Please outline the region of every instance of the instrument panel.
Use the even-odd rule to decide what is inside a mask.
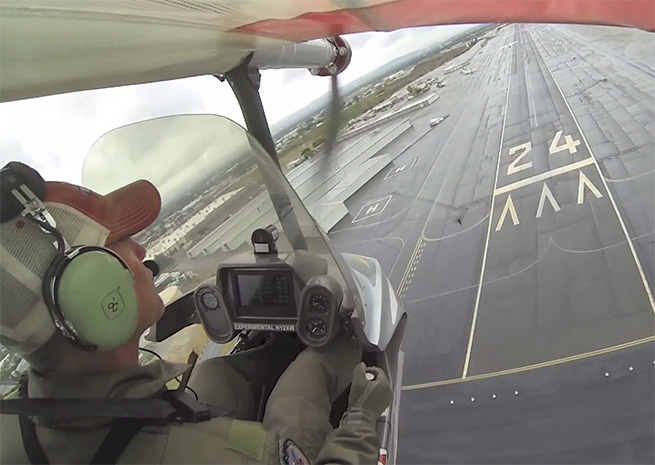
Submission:
[[[309,276],[283,260],[272,259],[224,263],[219,266],[215,285],[201,285],[194,293],[194,302],[200,319],[209,337],[219,343],[229,342],[242,330],[296,332],[303,343],[313,347],[320,347],[330,342],[340,329],[339,313],[343,297],[343,290],[335,279],[325,274]]]
[[[283,319],[296,317],[297,311],[295,303],[293,270],[277,269],[244,269],[230,271],[228,277],[228,291],[232,301],[235,317],[248,319],[267,318]]]

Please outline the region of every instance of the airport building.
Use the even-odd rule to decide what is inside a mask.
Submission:
[[[385,148],[413,126],[408,118],[379,131],[374,131],[346,144],[342,144],[342,149],[336,152],[331,160],[325,161],[320,155],[301,164],[287,174],[290,183],[312,216],[326,233],[348,214],[345,201],[377,174],[392,162],[389,154],[385,153]],[[186,254],[192,258],[213,253],[219,250],[233,250],[243,244],[243,238],[248,236],[247,232],[266,225],[278,223],[278,218],[266,191],[250,201],[246,206],[189,250]],[[395,118],[378,120],[378,126]]]
[[[240,192],[244,188],[239,188],[221,196],[188,219],[183,224],[176,228],[170,230],[170,232],[159,238],[148,248],[148,252],[145,259],[154,259],[157,255],[164,254],[177,249],[185,244],[185,237],[190,231],[201,223],[216,209]]]
[[[439,95],[435,93],[428,94],[430,95],[420,97],[416,97],[410,100],[404,105],[399,108],[381,115],[380,117],[361,126],[356,127],[340,136],[339,140],[343,141],[355,136],[366,132],[388,122],[392,121],[433,103],[439,98]]]

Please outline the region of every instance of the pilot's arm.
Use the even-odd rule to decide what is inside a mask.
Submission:
[[[383,371],[378,368],[366,368],[362,362],[355,368],[349,399],[349,407],[341,419],[340,426],[329,434],[313,465],[370,464],[374,465],[378,463],[380,442],[376,430],[376,423],[379,417],[390,404],[392,399],[392,392],[390,384]],[[376,377],[372,380],[366,379],[366,370]]]
[[[295,368],[283,376],[268,403],[264,424],[266,429],[277,431],[281,440],[289,439],[313,465],[344,464],[377,464],[380,446],[376,428],[377,419],[391,403],[392,395],[390,384],[383,372],[377,368],[367,368],[360,362],[361,350],[356,342],[335,341],[324,351],[305,350],[289,368]],[[333,429],[329,421],[332,403],[352,381],[348,406],[337,429]],[[366,370],[375,376],[373,380],[366,379]],[[350,372],[346,374],[344,370],[347,365]]]
[[[297,448],[313,464],[377,464],[379,449],[379,440],[376,431],[376,421],[391,401],[391,388],[383,372],[371,368],[376,376],[374,381],[367,380],[361,358],[361,345],[354,339],[348,341],[338,338],[322,349],[305,349],[288,367],[280,378],[268,400],[261,430],[267,434],[273,434],[276,440]],[[203,362],[195,371],[189,383],[198,393],[201,400],[233,410],[232,418],[249,418],[250,406],[241,405],[239,399],[252,397],[243,393],[249,389],[250,376],[242,376],[241,370],[251,371],[265,361],[265,350],[243,352],[241,357],[221,357]],[[350,384],[349,409],[343,415],[339,428],[333,429],[329,419],[333,403]],[[216,390],[217,381],[225,388]],[[245,440],[252,440],[250,432]]]
[[[263,421],[264,427],[270,431],[276,431],[282,440],[290,439],[300,448],[309,459],[313,461],[325,443],[325,439],[333,430],[330,420],[331,406],[352,382],[353,370],[361,360],[362,348],[356,339],[346,340],[339,337],[323,348],[308,348],[302,351],[288,367],[279,379],[268,400]]]

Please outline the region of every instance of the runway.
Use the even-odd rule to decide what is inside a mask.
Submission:
[[[398,463],[650,463],[654,462],[653,345],[655,330],[653,291],[655,252],[655,115],[655,70],[644,60],[629,58],[608,41],[586,38],[575,26],[509,25],[477,52],[468,52],[474,75],[449,74],[438,102],[409,116],[417,132],[396,155],[393,166],[377,175],[346,204],[351,214],[329,233],[341,250],[378,257],[409,313],[404,345],[405,354]],[[450,115],[434,129],[427,124],[432,117]],[[477,395],[487,396],[486,402],[470,401]],[[604,373],[619,370],[619,378]],[[625,426],[619,434],[615,421]]]

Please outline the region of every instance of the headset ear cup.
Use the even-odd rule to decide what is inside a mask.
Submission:
[[[57,277],[68,262],[66,255],[60,254],[53,260],[47,269],[43,278],[42,287],[44,301],[51,314],[56,326],[69,338],[74,339],[76,334],[66,325],[65,319],[57,303],[56,292]]]
[[[126,342],[135,334],[138,318],[138,302],[132,274],[129,269],[117,255],[110,250],[97,247],[82,247],[72,255],[63,269],[57,271],[55,291],[58,305],[63,315],[83,342],[94,345],[101,351],[113,350]]]

